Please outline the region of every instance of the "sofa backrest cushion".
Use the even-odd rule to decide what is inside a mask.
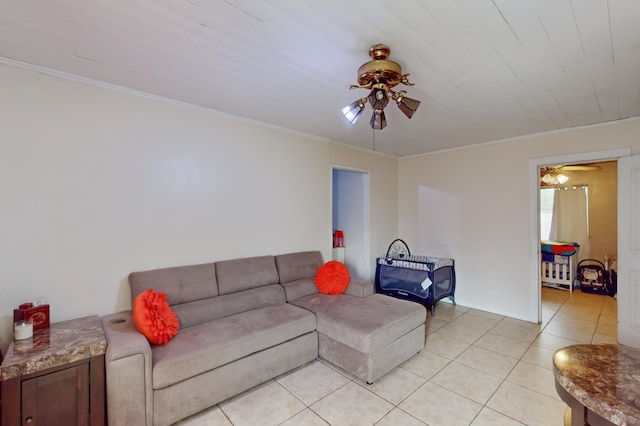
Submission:
[[[301,252],[279,255],[275,257],[279,278],[279,282],[283,284],[308,278],[315,278],[318,268],[324,264],[321,251],[309,251],[307,252]]]
[[[132,293],[132,300],[145,291],[150,288],[158,292],[165,292],[169,305],[174,305],[217,296],[218,294],[218,288],[216,280],[215,267],[212,263],[168,268],[139,272],[134,272],[128,275]]]
[[[320,293],[317,286],[312,278],[304,278],[299,280],[293,281],[283,284],[281,284],[284,289],[287,301],[292,301],[298,298],[306,296],[313,294]]]
[[[284,289],[278,283],[278,276],[273,255],[251,258],[239,259],[196,265],[168,268],[132,273],[129,276],[133,300],[139,294],[150,288],[166,294],[168,302],[178,318],[181,329],[264,306],[286,302]]]
[[[278,283],[279,278],[275,263],[274,256],[260,256],[258,257],[242,258],[215,262],[216,270],[216,278],[220,295],[228,294]]]
[[[284,288],[286,294],[287,302],[311,294],[318,293],[318,288],[314,281],[318,268],[323,265],[323,260],[320,251],[309,251],[278,255],[275,258],[280,279],[280,283]]]
[[[178,318],[181,328],[197,324],[220,316],[219,312],[211,309],[211,303],[218,297],[218,289],[215,274],[215,266],[211,263],[167,268],[147,271],[129,273],[129,279],[133,301],[140,294],[151,288],[157,292],[164,292],[171,308]]]
[[[179,319],[181,328],[184,328],[211,321],[228,316],[277,303],[283,303],[286,301],[284,291],[280,285],[274,284],[244,291],[190,302],[183,304],[172,306],[172,308]]]

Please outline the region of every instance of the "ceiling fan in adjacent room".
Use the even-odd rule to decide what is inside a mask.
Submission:
[[[541,183],[546,186],[551,186],[566,183],[570,178],[561,172],[566,171],[572,172],[577,171],[593,171],[600,170],[601,167],[592,163],[587,164],[561,165],[556,166],[540,167],[540,173]]]

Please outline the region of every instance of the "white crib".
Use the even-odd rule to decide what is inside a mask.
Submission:
[[[541,262],[541,281],[543,286],[557,288],[572,292],[576,269],[576,264],[578,253],[578,247],[576,244],[575,251],[571,254],[561,253],[555,254],[543,253],[543,258]]]

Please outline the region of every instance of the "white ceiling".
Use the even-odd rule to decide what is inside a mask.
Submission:
[[[1,0],[0,5],[0,56],[18,61],[275,125],[367,149],[401,157],[549,131],[640,116],[640,0],[264,0]],[[410,121],[391,104],[386,109],[388,128],[374,132],[369,125],[370,108],[353,127],[339,112],[343,106],[367,94],[364,89],[346,90],[349,85],[356,84],[358,66],[369,60],[368,49],[378,42],[391,47],[390,59],[399,62],[415,86],[406,88],[409,96],[423,103]]]

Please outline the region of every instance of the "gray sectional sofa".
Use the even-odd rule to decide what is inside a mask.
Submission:
[[[133,298],[150,288],[166,293],[169,304],[179,319],[180,329],[177,335],[165,345],[150,345],[133,323],[131,311],[119,312],[101,317],[107,341],[106,364],[108,421],[111,426],[126,425],[167,426],[315,359],[320,356],[369,383],[374,381],[421,350],[424,344],[426,309],[419,304],[374,293],[373,283],[353,279],[343,295],[320,295],[314,282],[316,271],[323,263],[321,253],[316,251],[237,259],[133,273],[129,277]]]

